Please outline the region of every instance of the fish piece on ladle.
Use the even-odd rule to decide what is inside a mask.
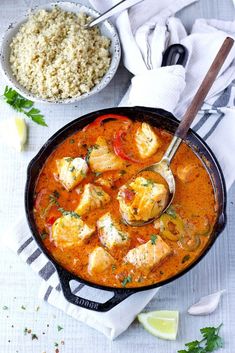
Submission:
[[[127,185],[123,185],[120,189],[117,198],[119,201],[120,209],[124,219],[128,223],[138,221],[147,221],[153,218],[157,218],[160,214],[164,208],[168,200],[168,190],[166,186],[162,184],[154,182],[153,180],[149,179],[139,176],[134,181]]]

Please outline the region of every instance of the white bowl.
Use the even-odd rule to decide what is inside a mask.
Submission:
[[[10,24],[4,35],[0,51],[0,65],[3,73],[10,85],[25,97],[33,101],[51,103],[71,103],[80,101],[99,92],[109,84],[115,74],[118,67],[121,55],[121,48],[119,38],[116,30],[110,22],[106,20],[99,25],[100,30],[102,35],[108,37],[111,41],[110,51],[111,55],[111,63],[108,70],[100,82],[90,90],[90,92],[77,96],[71,98],[55,100],[49,99],[44,99],[31,93],[30,91],[25,88],[17,81],[12,72],[9,60],[10,54],[10,44],[13,38],[17,33],[22,24],[26,22],[28,18],[28,14],[18,21]],[[93,17],[98,17],[100,14],[96,11],[82,4],[70,2],[62,2],[58,1],[42,6],[35,7],[33,11],[40,9],[51,10],[55,5],[59,6],[62,10],[76,13],[83,12]]]

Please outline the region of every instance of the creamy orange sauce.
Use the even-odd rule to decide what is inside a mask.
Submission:
[[[84,245],[63,249],[57,248],[50,235],[51,225],[61,215],[57,205],[52,205],[45,214],[45,210],[50,202],[50,195],[55,191],[59,194],[58,201],[59,205],[70,212],[75,210],[79,202],[84,185],[90,182],[95,184],[97,179],[102,176],[104,178],[112,176],[115,180],[112,188],[101,186],[111,197],[111,201],[102,208],[97,209],[81,217],[88,225],[94,226],[99,218],[107,212],[111,212],[112,216],[118,221],[120,220],[119,204],[116,198],[119,187],[125,183],[142,168],[160,160],[172,137],[170,133],[154,127],[154,131],[160,141],[160,148],[153,156],[144,160],[140,163],[134,163],[126,161],[122,171],[105,172],[98,176],[90,170],[86,178],[69,193],[56,178],[57,171],[56,160],[65,157],[80,157],[85,158],[88,152],[88,148],[94,145],[98,136],[104,136],[111,148],[115,133],[122,127],[123,122],[112,120],[104,123],[98,127],[91,127],[85,131],[79,131],[68,138],[56,148],[54,152],[50,155],[40,173],[35,190],[35,218],[37,226],[46,247],[56,260],[68,270],[77,275],[92,282],[115,287],[122,287],[124,279],[128,276],[131,280],[126,287],[135,287],[149,285],[166,279],[180,272],[198,257],[209,240],[216,217],[216,204],[212,185],[209,177],[202,163],[186,144],[182,143],[170,166],[176,178],[176,193],[173,203],[173,209],[182,220],[187,233],[199,237],[200,244],[193,251],[183,248],[180,241],[173,241],[163,237],[160,229],[155,229],[153,224],[149,224],[142,227],[133,227],[121,224],[121,228],[129,233],[131,240],[128,246],[114,248],[110,253],[116,260],[115,266],[111,267],[103,273],[92,276],[88,271],[88,259],[91,252],[97,245],[101,246],[97,231]],[[150,240],[152,234],[160,234],[164,240],[172,248],[172,254],[161,263],[150,271],[136,268],[132,265],[124,262],[123,258],[129,250]],[[137,121],[132,123],[131,127],[123,140],[123,147],[126,153],[135,158],[140,159],[134,140],[134,135],[141,122]],[[179,166],[194,165],[192,181],[188,182],[181,181],[176,173]]]

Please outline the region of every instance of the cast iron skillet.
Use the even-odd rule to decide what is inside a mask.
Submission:
[[[109,113],[125,115],[134,120],[146,121],[154,126],[162,128],[172,133],[174,133],[179,123],[172,114],[164,110],[139,107],[129,107],[127,108],[112,108],[90,113],[71,122],[57,132],[48,140],[28,166],[26,187],[25,190],[25,205],[27,220],[33,236],[38,245],[42,251],[54,265],[58,273],[61,285],[65,298],[70,302],[74,304],[91,310],[103,312],[110,310],[126,298],[135,293],[141,291],[158,287],[168,283],[183,275],[196,265],[206,254],[224,228],[226,221],[226,198],[225,185],[223,175],[218,163],[212,152],[203,140],[193,131],[189,129],[186,142],[203,163],[210,176],[215,192],[215,196],[218,206],[217,220],[210,239],[207,246],[198,257],[195,262],[183,271],[166,280],[155,284],[137,288],[125,289],[127,288],[115,288],[103,286],[92,283],[72,274],[61,266],[46,249],[39,234],[35,223],[33,210],[34,206],[34,190],[40,171],[46,160],[55,148],[68,137],[88,124],[101,115]],[[72,292],[69,284],[71,280],[76,280],[89,286],[113,292],[113,297],[104,303],[100,303],[79,297]],[[187,51],[181,44],[176,44],[169,47],[163,55],[162,67],[174,64],[185,65],[187,58]]]
[[[25,191],[25,205],[27,220],[33,236],[38,245],[42,251],[54,265],[58,273],[61,285],[65,298],[71,303],[95,311],[104,312],[109,310],[131,295],[137,292],[162,286],[182,276],[196,265],[206,254],[212,246],[219,235],[225,227],[226,219],[226,197],[225,184],[222,172],[218,163],[212,152],[205,142],[194,132],[190,129],[187,136],[186,142],[202,162],[210,177],[213,185],[218,208],[217,215],[217,219],[210,239],[206,247],[201,253],[195,261],[184,270],[168,279],[155,284],[142,287],[126,289],[127,288],[115,288],[98,285],[83,279],[71,273],[60,265],[53,257],[44,246],[34,220],[34,214],[33,210],[34,206],[34,189],[41,169],[49,156],[58,145],[75,132],[81,129],[99,116],[105,114],[119,114],[127,116],[131,119],[149,122],[151,125],[162,128],[172,133],[175,131],[179,123],[177,119],[169,112],[159,109],[155,109],[140,107],[122,107],[106,109],[90,113],[71,122],[57,132],[49,139],[30,163],[28,167],[27,181]],[[104,303],[100,303],[79,297],[71,292],[69,283],[72,279],[89,286],[113,292],[113,297]]]

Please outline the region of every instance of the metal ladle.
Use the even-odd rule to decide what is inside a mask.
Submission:
[[[161,216],[169,207],[174,199],[175,191],[175,181],[174,176],[170,167],[170,164],[180,145],[183,139],[184,140],[191,125],[203,103],[203,102],[207,95],[220,70],[228,55],[234,43],[234,39],[227,37],[224,41],[214,60],[202,82],[199,88],[180,123],[168,148],[160,161],[140,170],[132,180],[135,179],[138,174],[146,171],[150,171],[161,175],[165,180],[168,186],[168,202],[157,216],[146,221],[130,221],[126,219],[124,214],[122,214],[123,219],[126,224],[133,226],[142,226],[146,224],[150,223]]]

